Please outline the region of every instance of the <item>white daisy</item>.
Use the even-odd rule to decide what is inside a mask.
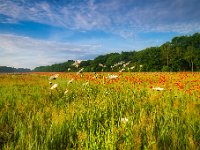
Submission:
[[[158,91],[163,91],[165,89],[160,87],[156,87],[151,89]]]
[[[49,80],[54,80],[58,78],[59,74],[55,74],[55,75],[50,76]]]
[[[54,84],[50,89],[52,90],[56,88],[57,88],[58,84]]]
[[[124,117],[126,118],[121,118],[121,123],[122,121],[125,125],[128,121],[128,118]]]
[[[68,89],[66,89],[64,93],[65,96],[68,92]]]
[[[72,83],[74,80],[75,79],[72,79],[68,81],[68,84]]]
[[[109,75],[108,78],[111,79],[115,79],[119,77],[116,75]]]

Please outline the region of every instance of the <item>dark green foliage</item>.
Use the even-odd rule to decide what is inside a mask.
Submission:
[[[168,72],[172,69],[168,66],[163,66],[162,71],[163,72]]]
[[[29,72],[32,70],[28,69],[20,68],[16,68],[4,66],[0,66],[0,73],[5,73],[18,72]]]
[[[74,70],[75,70],[75,67],[72,67],[72,64],[75,62],[72,60],[68,60],[67,62],[56,64],[54,64],[50,66],[43,66],[37,67],[32,71],[41,72],[64,72],[68,70],[68,68],[70,68]]]
[[[159,71],[200,71],[200,33],[196,33],[190,36],[185,36],[175,37],[169,42],[165,43],[159,47],[152,47],[139,51],[133,51],[117,53],[112,53],[98,56],[94,60],[90,60],[82,61],[78,69],[71,65],[75,62],[72,59],[64,63],[56,64],[50,66],[46,66],[36,67],[33,71],[59,71],[57,72],[71,71],[73,72],[79,70],[80,68],[84,68],[84,71],[91,72],[96,71],[94,72],[105,71],[120,71],[123,67],[123,71],[144,71],[148,72]],[[127,66],[119,65],[112,67],[122,61],[126,63],[131,62]],[[130,68],[134,66],[134,69],[130,69]],[[139,66],[142,65],[142,67]],[[67,69],[70,68],[70,70]]]

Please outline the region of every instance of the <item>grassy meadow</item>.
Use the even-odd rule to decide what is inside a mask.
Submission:
[[[172,149],[189,149],[200,149],[200,73],[144,73],[60,73],[54,76],[55,80],[49,80],[49,77],[57,73],[41,73],[19,74],[0,74],[0,149],[7,150],[41,150],[56,149],[60,150],[69,149],[97,149],[101,150],[124,149],[161,149],[165,150]]]

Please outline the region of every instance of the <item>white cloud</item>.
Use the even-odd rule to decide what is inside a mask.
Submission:
[[[72,59],[77,60],[75,59],[80,59],[81,57],[85,57],[92,55],[97,55],[98,51],[98,49],[102,46],[98,45],[93,45],[87,44],[89,45],[64,43],[59,42],[51,41],[38,40],[27,37],[18,36],[9,34],[0,34],[0,65],[12,66],[17,67],[24,67],[33,68],[37,66],[44,65],[50,65],[53,63],[58,63]]]
[[[162,1],[154,0],[150,1],[128,0],[124,1],[120,0],[113,0],[99,1],[99,2],[92,0],[84,1],[77,4],[69,1],[65,2],[57,1],[52,2],[44,1],[26,1],[20,0],[16,1],[12,0],[0,0],[0,13],[9,17],[6,22],[15,23],[22,20],[32,21],[49,25],[62,27],[70,29],[83,30],[101,30],[105,32],[109,32],[122,37],[126,39],[128,38],[132,38],[139,32],[168,32],[189,33],[199,31],[200,21],[199,22],[200,11],[198,11],[200,4],[197,0],[170,0]],[[196,28],[192,27],[195,26]]]

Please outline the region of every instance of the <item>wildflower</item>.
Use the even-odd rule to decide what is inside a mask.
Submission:
[[[68,68],[68,71],[72,70],[70,69],[72,68]]]
[[[108,95],[110,93],[107,91],[105,91],[105,95]]]
[[[66,89],[64,93],[65,96],[68,92],[68,89]]]
[[[115,79],[119,77],[116,75],[109,75],[108,78],[111,79]]]
[[[124,117],[126,118],[121,118],[121,123],[122,121],[125,125],[128,121],[128,118]]]
[[[84,86],[88,85],[89,84],[88,80],[87,82],[82,84]]]
[[[142,66],[144,65],[140,65],[140,68],[144,67]]]
[[[50,76],[49,80],[54,80],[58,78],[59,74],[55,74],[55,75]]]
[[[78,68],[81,62],[81,60],[76,60],[72,65]]]
[[[72,79],[68,81],[68,84],[72,83],[74,80],[75,79]]]
[[[119,62],[115,64],[114,63],[114,67],[116,67],[120,65],[122,65],[126,62],[123,61],[121,61]]]
[[[154,89],[152,90],[162,91],[165,89],[160,87],[156,87],[151,89]]]
[[[125,67],[130,64],[131,61],[128,62],[124,64],[123,63],[123,67]]]
[[[50,85],[52,85],[52,82],[49,82]]]
[[[54,84],[50,89],[52,90],[56,88],[57,88],[58,84]]]
[[[126,63],[126,66],[130,64],[132,62],[130,61]]]
[[[92,76],[92,79],[97,79],[98,77],[98,73],[97,75],[95,71],[93,78]]]
[[[83,72],[84,68],[82,68],[75,74],[79,75],[78,74]]]
[[[84,68],[82,68],[77,72],[82,73],[84,69]]]
[[[132,70],[136,67],[134,66],[130,67],[130,69]]]
[[[104,65],[100,63],[99,64],[100,67],[104,67]]]
[[[126,69],[122,68],[122,69],[118,71],[121,72],[122,72]]]

